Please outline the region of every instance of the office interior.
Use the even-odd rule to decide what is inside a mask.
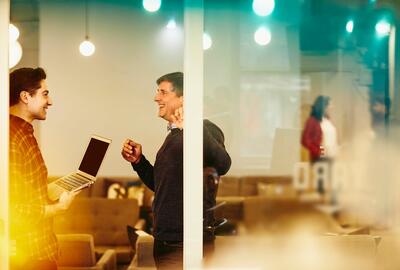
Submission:
[[[228,174],[215,178],[218,189],[214,211],[216,222],[212,229],[216,236],[214,250],[201,261],[201,269],[400,269],[400,260],[396,253],[400,246],[400,203],[397,167],[399,163],[400,75],[398,30],[399,26],[400,2],[392,0],[204,0],[198,8],[203,13],[203,100],[203,117],[217,124],[224,132],[226,148],[233,160]],[[64,251],[58,269],[155,269],[152,253],[152,192],[144,186],[129,164],[121,156],[122,143],[129,137],[141,143],[147,158],[153,163],[167,133],[166,122],[157,117],[157,106],[153,99],[157,88],[156,79],[166,73],[177,71],[190,72],[185,67],[185,1],[181,0],[81,0],[10,0],[10,21],[19,31],[18,39],[10,41],[10,59],[16,62],[9,71],[22,67],[43,67],[48,75],[47,81],[54,104],[49,109],[46,121],[36,121],[34,127],[51,181],[76,170],[91,135],[95,134],[113,139],[95,184],[81,192],[71,208],[65,215],[55,218],[55,230]],[[337,130],[338,150],[333,162],[322,176],[317,163],[310,162],[309,152],[301,145],[301,135],[315,99],[319,95],[329,96],[332,104],[330,119]],[[375,116],[374,105],[377,99],[386,110],[380,118]],[[133,243],[128,236],[127,225],[138,229]],[[318,191],[318,181],[324,181],[325,192]],[[89,40],[93,45],[81,44]]]

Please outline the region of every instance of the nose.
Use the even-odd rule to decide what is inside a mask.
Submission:
[[[159,94],[157,91],[154,97],[154,101],[157,102],[160,100]]]
[[[48,101],[47,102],[48,106],[54,105],[53,104],[53,102],[51,97],[48,97]]]

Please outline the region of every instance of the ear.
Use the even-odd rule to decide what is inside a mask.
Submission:
[[[20,100],[25,104],[29,103],[28,102],[28,96],[30,96],[30,94],[26,91],[21,91],[20,94]]]

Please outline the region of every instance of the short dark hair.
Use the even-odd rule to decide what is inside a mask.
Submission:
[[[169,73],[164,75],[157,79],[156,83],[158,85],[163,82],[166,81],[171,83],[173,87],[173,91],[178,95],[176,96],[183,96],[183,73],[181,72],[172,72],[174,73]]]
[[[330,97],[321,95],[317,97],[312,106],[311,114],[310,115],[317,119],[320,123],[325,115],[326,108],[328,107],[330,101]]]
[[[38,67],[39,68],[23,68],[17,69],[10,73],[9,77],[10,93],[10,99],[9,101],[11,106],[18,104],[21,92],[26,91],[30,93],[30,95],[34,95],[41,86],[41,81],[46,79],[46,73],[42,68]]]

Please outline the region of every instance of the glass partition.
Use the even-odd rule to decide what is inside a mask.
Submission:
[[[204,31],[211,42],[204,49],[204,116],[219,126],[225,134],[225,146],[233,161],[228,173],[218,178],[215,218],[218,224],[214,255],[204,262],[209,266],[246,269],[321,269],[328,266],[334,269],[370,268],[380,264],[397,244],[398,204],[396,164],[399,156],[398,131],[398,63],[396,32],[398,21],[398,5],[393,1],[253,1],[204,1]],[[387,264],[389,268],[399,263],[393,258]],[[385,240],[388,245],[378,245],[377,239]]]

